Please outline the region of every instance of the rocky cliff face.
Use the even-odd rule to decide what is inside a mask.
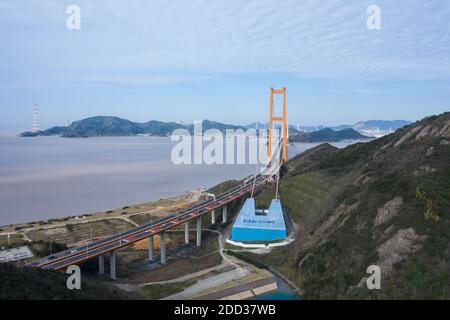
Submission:
[[[305,290],[306,298],[400,298],[435,298],[450,299],[450,112],[441,115],[427,118],[403,128],[392,134],[370,142],[355,144],[339,151],[328,145],[322,145],[291,160],[287,165],[280,183],[280,195],[284,207],[295,221],[297,240],[289,246],[275,250],[266,255],[250,255],[275,267]],[[369,265],[378,265],[382,271],[381,290],[370,290],[365,286],[366,270]],[[258,194],[257,200],[260,205],[266,205],[275,194],[271,185]]]

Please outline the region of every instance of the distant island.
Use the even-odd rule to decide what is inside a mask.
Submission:
[[[148,122],[140,123],[117,117],[109,116],[96,116],[73,122],[67,126],[57,126],[45,130],[34,132],[23,132],[18,136],[25,137],[50,136],[58,136],[66,138],[108,137],[131,136],[143,135],[163,137],[168,137],[175,129],[187,129],[192,135],[194,130],[194,124],[186,124],[179,122],[166,122],[153,120]],[[344,140],[366,139],[370,137],[378,137],[394,131],[411,123],[410,121],[402,120],[369,120],[355,123],[354,125],[343,125],[332,127],[326,127],[322,126],[314,127],[305,127],[290,125],[289,128],[290,140],[296,142],[334,142]],[[216,129],[224,133],[228,129],[237,130],[239,129],[246,130],[250,128],[257,129],[267,128],[269,125],[262,123],[253,123],[245,126],[228,124],[209,120],[203,120],[202,125],[203,131],[210,129]]]
[[[139,123],[117,117],[107,116],[97,116],[74,122],[68,126],[60,126],[37,132],[25,132],[20,134],[21,137],[50,136],[59,136],[67,138],[95,137],[104,136],[114,137],[123,136],[131,136],[142,135],[157,136],[161,137],[168,136],[176,129],[187,129],[192,135],[194,131],[194,124],[185,124],[174,122],[165,122],[153,120],[143,123]],[[231,129],[235,130],[240,129],[246,130],[247,128],[243,126],[230,125],[208,120],[203,120],[202,125],[203,131],[210,129],[217,129],[224,133],[226,129]]]
[[[355,140],[370,139],[371,137],[366,136],[351,128],[344,129],[340,130],[334,130],[330,128],[325,128],[318,131],[310,132],[304,132],[294,135],[290,135],[290,141],[295,142],[325,142],[323,141],[332,142],[336,142],[344,140]]]

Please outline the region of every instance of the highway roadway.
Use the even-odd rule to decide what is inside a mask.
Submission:
[[[29,267],[58,270],[66,268],[71,265],[76,265],[88,260],[95,258],[106,253],[114,251],[172,228],[204,215],[229,203],[252,191],[254,185],[258,186],[268,181],[272,175],[266,171],[270,165],[257,174],[246,179],[239,185],[219,195],[214,199],[206,200],[190,208],[171,214],[168,216],[155,221],[109,237],[83,245],[66,250],[37,260],[27,265]]]

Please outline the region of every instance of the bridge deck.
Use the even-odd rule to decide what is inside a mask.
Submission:
[[[97,257],[106,253],[115,251],[141,240],[155,235],[197,218],[210,212],[243,196],[251,191],[254,184],[259,185],[267,181],[270,176],[259,174],[257,176],[245,180],[238,186],[221,194],[214,199],[209,199],[189,208],[175,213],[151,223],[143,225],[120,234],[114,235],[104,239],[69,249],[36,261],[27,266],[46,269],[63,269],[70,265],[79,264],[83,262]]]

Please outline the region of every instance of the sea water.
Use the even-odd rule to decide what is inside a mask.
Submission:
[[[176,143],[165,137],[118,137],[74,138],[46,137],[24,138],[3,135],[0,139],[0,225],[41,220],[96,212],[173,196],[198,188],[208,188],[228,179],[240,179],[255,172],[255,165],[176,165],[171,162],[171,150]],[[290,157],[319,144],[317,143],[296,143],[289,146]],[[351,141],[333,144],[339,147],[347,146]]]

